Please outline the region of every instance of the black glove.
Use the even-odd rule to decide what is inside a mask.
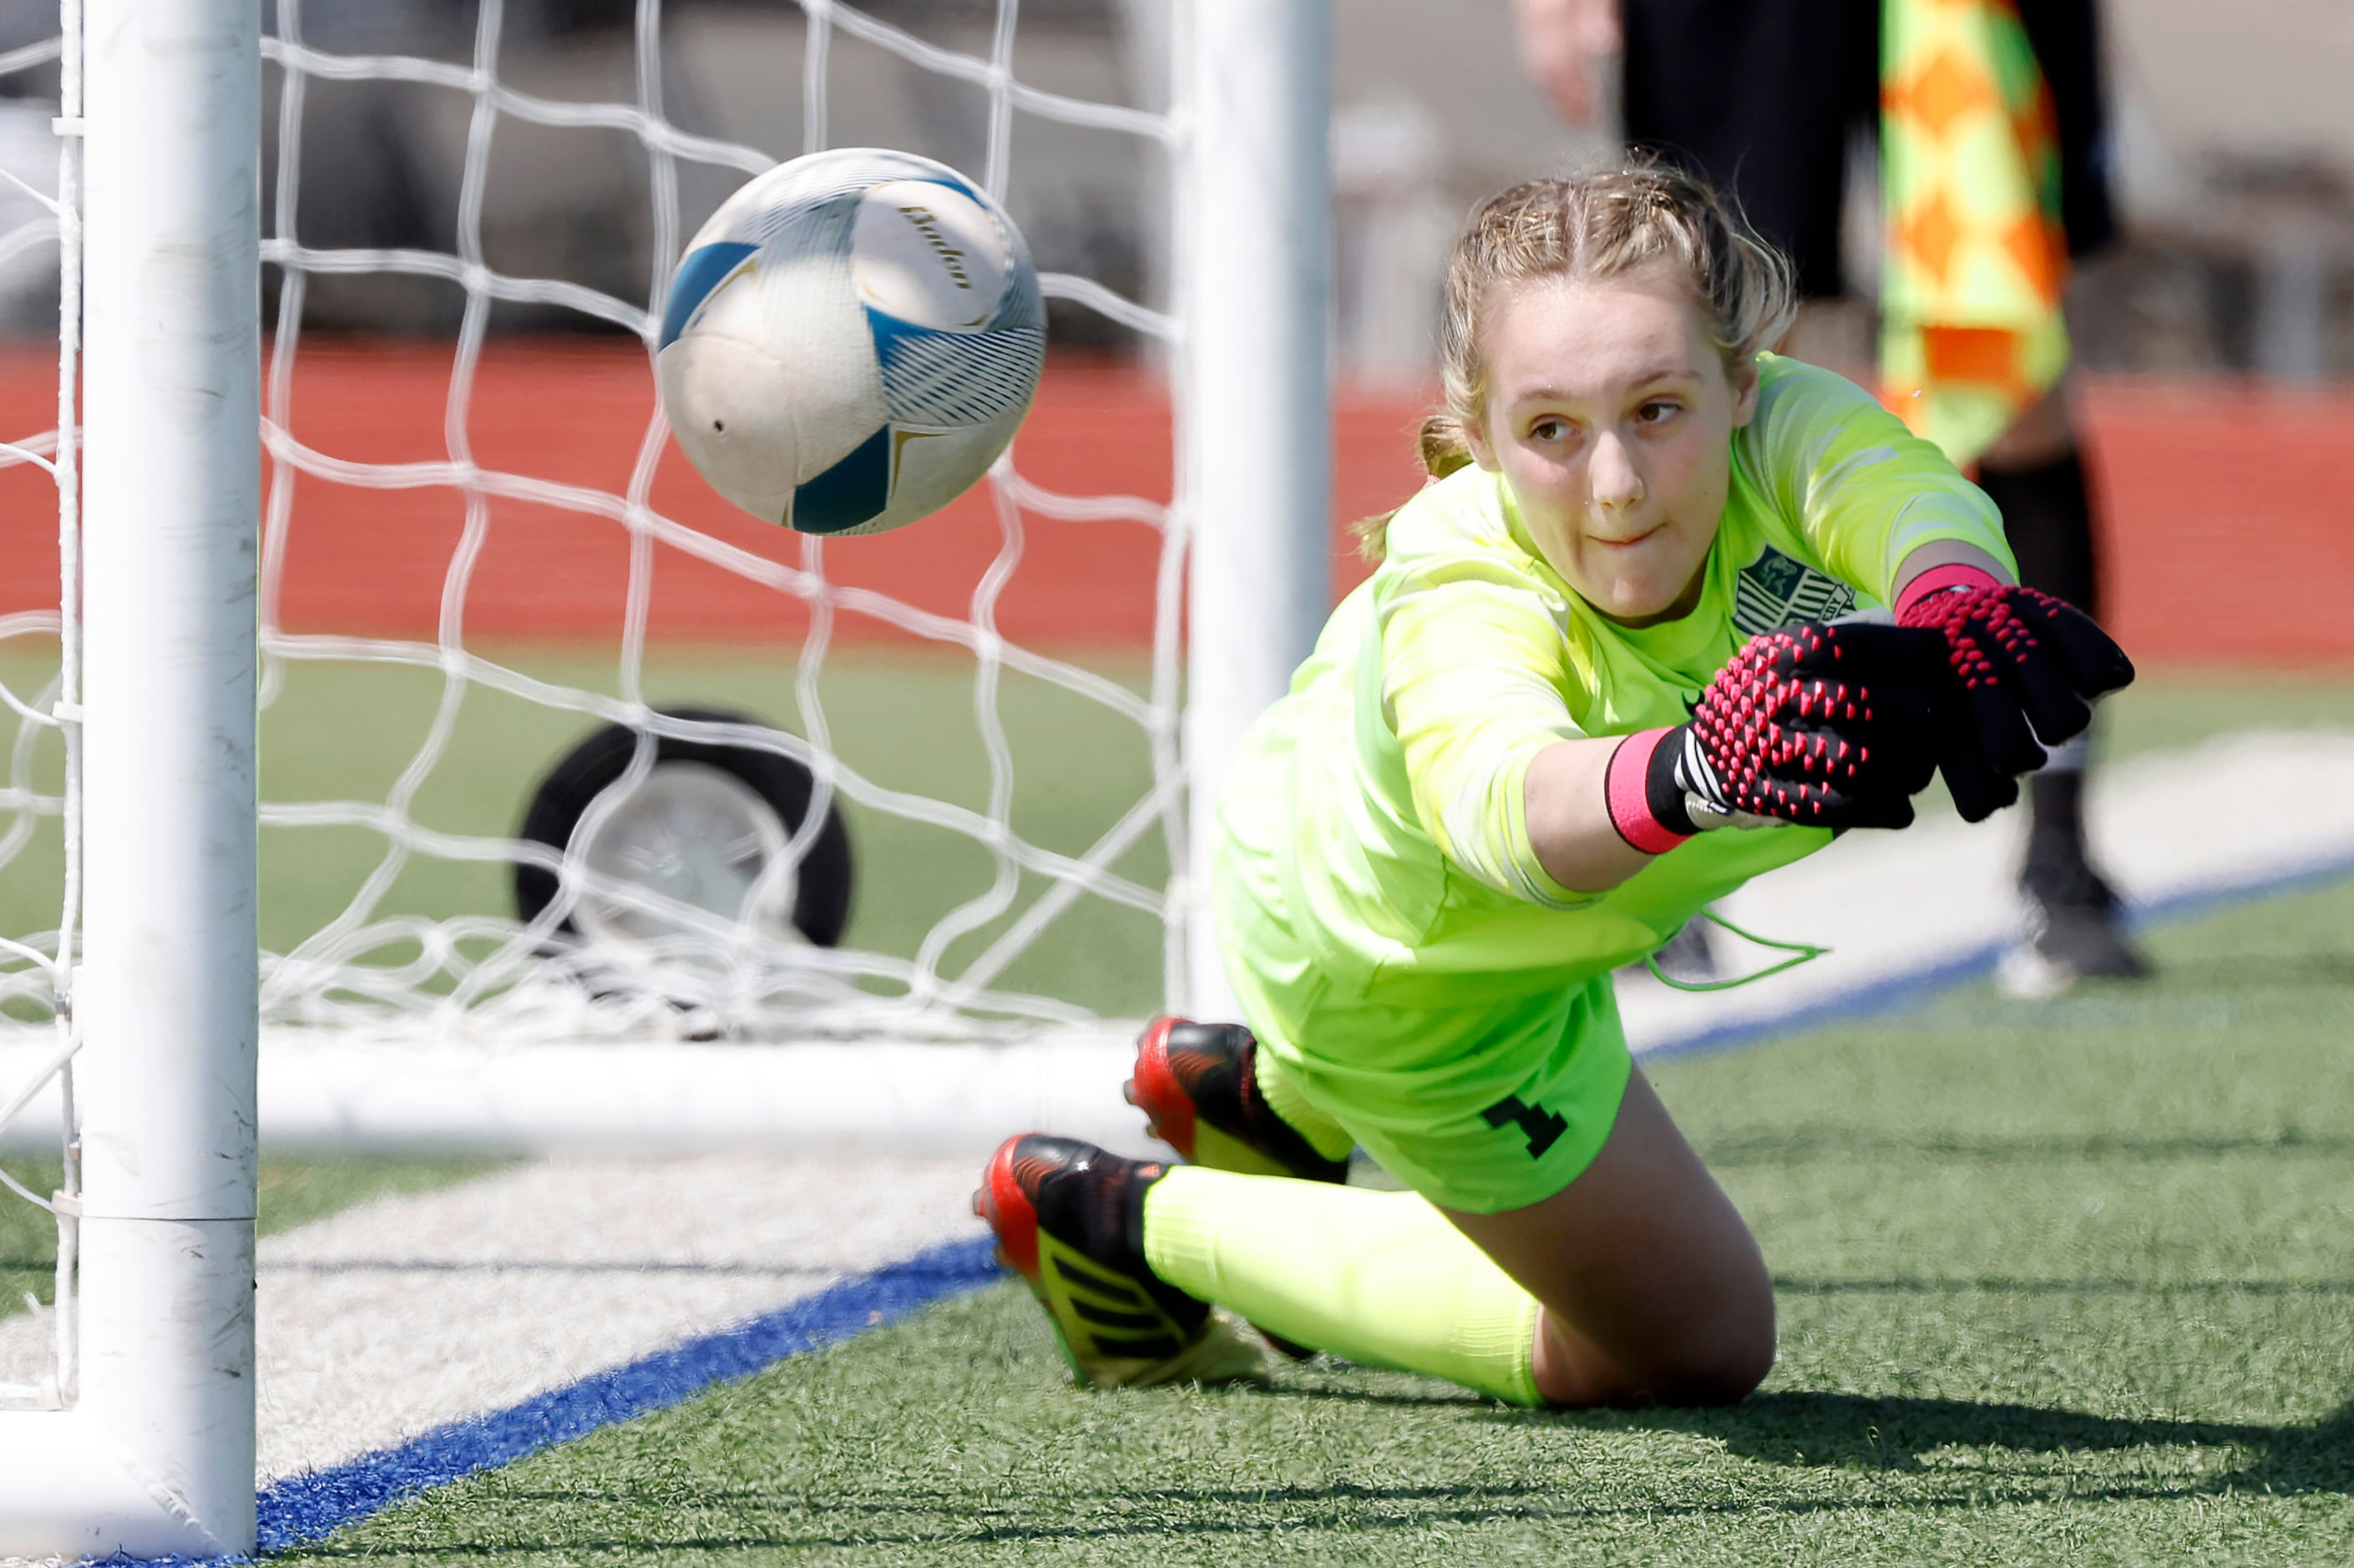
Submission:
[[[1687,724],[1667,732],[1649,755],[1645,794],[1653,816],[1671,832],[1683,833],[1750,817],[1831,828],[1905,826],[1914,819],[1911,797],[1927,785],[1937,763],[1938,691],[1946,683],[1946,645],[1935,632],[1872,623],[1799,623],[1755,638],[1711,681]]]
[[[1967,821],[1978,821],[2018,800],[2017,776],[2043,766],[2046,750],[2083,732],[2090,723],[2090,700],[2130,683],[2134,667],[2117,644],[2079,609],[2035,589],[1999,583],[1961,567],[1978,580],[1908,597],[1897,613],[1901,626],[1934,631],[1944,640],[1958,718],[1938,759],[1957,809]]]

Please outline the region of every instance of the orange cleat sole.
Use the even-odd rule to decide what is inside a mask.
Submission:
[[[1007,1139],[994,1153],[984,1171],[982,1184],[973,1194],[973,1212],[989,1224],[996,1237],[999,1260],[1023,1276],[1035,1288],[1041,1280],[1037,1213],[1014,1175],[1013,1153],[1025,1133]]]
[[[1125,1099],[1146,1114],[1149,1134],[1172,1147],[1189,1160],[1195,1157],[1195,1108],[1172,1069],[1168,1056],[1168,1037],[1172,1027],[1182,1021],[1172,1016],[1154,1019],[1140,1038],[1131,1077],[1122,1089]]]

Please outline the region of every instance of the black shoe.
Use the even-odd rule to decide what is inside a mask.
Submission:
[[[1126,1099],[1147,1114],[1149,1134],[1172,1145],[1189,1160],[1210,1169],[1336,1183],[1346,1182],[1350,1162],[1323,1156],[1267,1105],[1256,1084],[1256,1037],[1243,1025],[1199,1023],[1173,1017],[1153,1019],[1140,1036],[1132,1075],[1123,1090]],[[1307,1360],[1314,1350],[1261,1329],[1267,1345],[1291,1360]]]
[[[2084,857],[2081,844],[2031,851],[2019,883],[2025,906],[2022,941],[2003,955],[1998,974],[2004,990],[2018,997],[2046,997],[2059,994],[2085,979],[2137,980],[2147,975],[2149,967],[2127,938],[2117,895]]]
[[[1349,1161],[1324,1157],[1267,1105],[1256,1086],[1256,1038],[1243,1025],[1199,1023],[1165,1016],[1152,1021],[1140,1038],[1132,1076],[1122,1091],[1129,1102],[1147,1113],[1149,1133],[1175,1148],[1188,1160],[1212,1169],[1331,1182],[1346,1182]]]
[[[1142,1243],[1144,1194],[1167,1166],[1122,1159],[1082,1141],[1033,1133],[1008,1139],[990,1160],[972,1205],[996,1234],[1001,1259],[1023,1277],[1048,1314],[1077,1381],[1087,1386],[1149,1386],[1164,1383],[1265,1381],[1264,1355],[1226,1316],[1156,1277],[1145,1259]]]

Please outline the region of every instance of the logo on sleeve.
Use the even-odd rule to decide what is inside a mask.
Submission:
[[[1855,606],[1855,592],[1847,585],[1767,546],[1755,562],[1737,572],[1732,621],[1744,636],[1755,636],[1797,621],[1828,620],[1850,612]]]

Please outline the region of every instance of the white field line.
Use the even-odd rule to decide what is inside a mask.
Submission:
[[[387,1198],[261,1242],[258,1271],[260,1476],[264,1482],[391,1446],[452,1420],[501,1407],[774,1309],[941,1242],[980,1234],[968,1204],[979,1167],[970,1160],[732,1156],[671,1160],[541,1160],[440,1192]],[[45,1353],[46,1314],[0,1320],[0,1364],[36,1364]]]

